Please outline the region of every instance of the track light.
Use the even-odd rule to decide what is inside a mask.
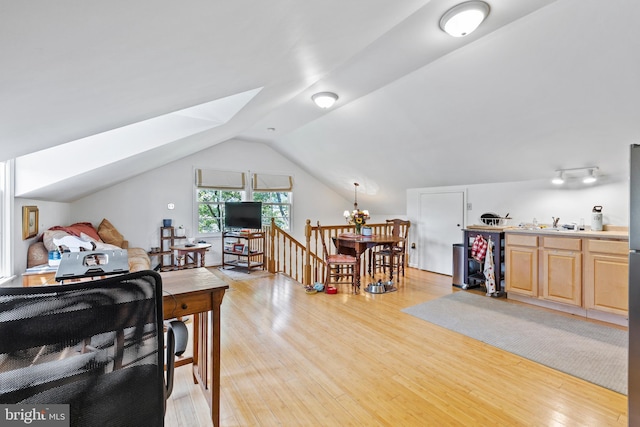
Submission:
[[[556,185],[560,185],[564,183],[565,181],[564,175],[564,171],[560,170],[558,170],[556,176],[552,179],[552,183]]]
[[[315,94],[311,97],[312,99],[318,107],[325,109],[331,108],[338,99],[338,95],[334,93],[330,92],[320,92]]]
[[[583,177],[582,182],[586,184],[590,184],[597,181],[597,177],[596,172],[599,168],[595,166],[590,166],[588,167],[575,168],[565,169],[561,169],[555,170],[556,174],[551,182],[556,185],[560,185],[565,183],[569,178],[577,178],[581,174],[576,175],[575,173],[581,171],[587,171],[587,175]]]
[[[594,169],[589,169],[588,172],[587,176],[583,179],[583,183],[588,184],[593,183],[597,180]]]

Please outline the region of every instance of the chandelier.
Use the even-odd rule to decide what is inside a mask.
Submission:
[[[349,224],[355,225],[357,234],[360,234],[362,226],[366,224],[366,220],[370,218],[368,210],[361,210],[358,208],[357,197],[357,192],[359,185],[356,181],[354,184],[354,205],[353,211],[345,210],[343,215]]]

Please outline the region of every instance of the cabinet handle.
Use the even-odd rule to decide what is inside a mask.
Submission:
[[[188,306],[186,303],[183,303],[181,306],[182,309],[185,310],[189,307]]]

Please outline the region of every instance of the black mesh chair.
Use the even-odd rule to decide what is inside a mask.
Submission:
[[[69,404],[71,426],[160,426],[164,424],[165,403],[172,390],[175,347],[173,325],[163,323],[162,300],[162,282],[159,274],[152,271],[142,271],[98,280],[59,285],[23,288],[0,288],[0,404]],[[164,328],[167,329],[167,368],[165,381]],[[178,321],[181,335],[184,324]]]

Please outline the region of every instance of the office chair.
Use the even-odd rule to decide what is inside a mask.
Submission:
[[[59,285],[22,288],[0,288],[0,404],[69,404],[70,426],[164,426],[165,400],[172,392],[173,382],[176,325],[181,342],[186,345],[183,334],[187,331],[181,321],[163,323],[161,275],[152,271],[141,271],[98,280]],[[167,332],[166,380],[164,372],[165,359],[164,352],[165,341],[163,330],[166,326]]]

